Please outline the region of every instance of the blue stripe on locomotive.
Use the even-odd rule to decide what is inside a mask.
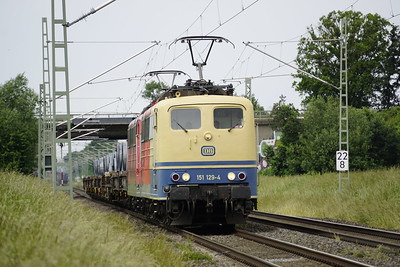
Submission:
[[[152,192],[150,193],[152,198],[162,199],[167,197],[166,193],[162,192],[164,187],[170,185],[191,185],[222,184],[248,184],[250,187],[252,199],[257,197],[257,168],[253,167],[223,168],[217,168],[213,167],[211,168],[174,168],[164,169],[160,168],[151,170],[151,184]],[[178,173],[181,177],[178,182],[173,182],[170,176],[174,173]],[[228,180],[227,176],[229,172],[235,173],[236,177],[234,181]],[[238,179],[238,174],[241,172],[246,173],[246,178],[243,182]],[[182,180],[182,174],[187,173],[190,175],[190,179],[187,183]],[[193,162],[187,165],[194,166]],[[232,161],[231,163],[226,165],[232,165]],[[215,164],[218,165],[223,165],[225,164]],[[179,163],[180,166],[183,166]]]
[[[159,162],[155,163],[156,168],[157,167],[176,166],[196,166],[215,165],[255,165],[258,163],[255,161],[198,161],[196,162]]]

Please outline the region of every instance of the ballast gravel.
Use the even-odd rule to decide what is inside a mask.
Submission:
[[[281,228],[250,222],[245,225],[240,225],[239,228],[264,236],[285,241],[328,253],[336,255],[374,266],[385,266],[389,267],[396,266],[400,266],[400,252],[386,247],[373,248],[348,242],[342,241],[338,239],[332,239]],[[326,221],[333,221],[345,224],[355,224],[336,220],[327,219]]]

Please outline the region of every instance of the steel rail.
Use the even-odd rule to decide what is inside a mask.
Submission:
[[[190,239],[199,244],[213,250],[221,253],[222,254],[238,261],[246,264],[250,266],[280,266],[273,263],[245,253],[224,245],[206,238],[184,230],[179,229],[179,233],[185,237]]]
[[[393,249],[400,250],[400,233],[378,229],[364,227],[324,221],[313,219],[276,214],[272,213],[252,212],[248,218],[251,221],[267,224],[298,231],[333,238],[339,238],[344,241],[352,242],[368,246],[375,247],[382,245]]]
[[[366,264],[355,261],[345,258],[331,254],[309,248],[291,243],[275,239],[262,236],[245,231],[241,230],[236,230],[235,235],[252,241],[282,250],[313,260],[335,266],[349,267],[356,266],[371,266]]]

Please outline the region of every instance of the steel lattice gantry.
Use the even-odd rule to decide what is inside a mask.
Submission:
[[[51,0],[52,27],[52,106],[53,110],[52,137],[53,142],[52,161],[53,190],[69,191],[71,199],[73,197],[72,182],[72,174],[71,143],[71,127],[70,104],[69,76],[68,65],[67,37],[66,18],[66,5],[65,0]],[[56,155],[56,147],[58,144],[62,144],[66,146],[68,150],[67,153],[69,155],[66,160],[62,159],[58,162]],[[57,138],[56,133],[57,124],[61,121],[67,125],[67,132],[66,137],[61,138]],[[64,111],[63,115],[60,115],[60,111]],[[68,176],[65,175],[66,172]]]
[[[347,22],[345,18],[341,20],[341,27],[340,50],[340,92],[339,131],[339,151],[347,151],[347,156],[348,158],[349,146],[349,141],[348,118],[348,77],[347,72],[348,68],[347,63]],[[342,191],[343,185],[346,181],[349,188],[350,183],[350,178],[349,167],[347,167],[347,170],[339,171],[339,191]]]
[[[42,18],[42,57],[43,79],[43,84],[40,85],[40,111],[39,134],[39,142],[38,165],[38,176],[46,180],[50,181],[52,177],[51,172],[52,166],[51,159],[53,147],[52,140],[52,117],[51,102],[50,73],[49,52],[49,48],[48,27],[47,18]]]

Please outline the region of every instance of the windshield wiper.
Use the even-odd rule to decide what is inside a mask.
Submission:
[[[229,132],[234,128],[241,125],[242,124],[241,119],[240,121],[235,124],[235,125],[228,129],[228,133]]]
[[[174,123],[175,121],[177,125],[186,133],[188,132],[181,124],[174,119],[173,118]]]

